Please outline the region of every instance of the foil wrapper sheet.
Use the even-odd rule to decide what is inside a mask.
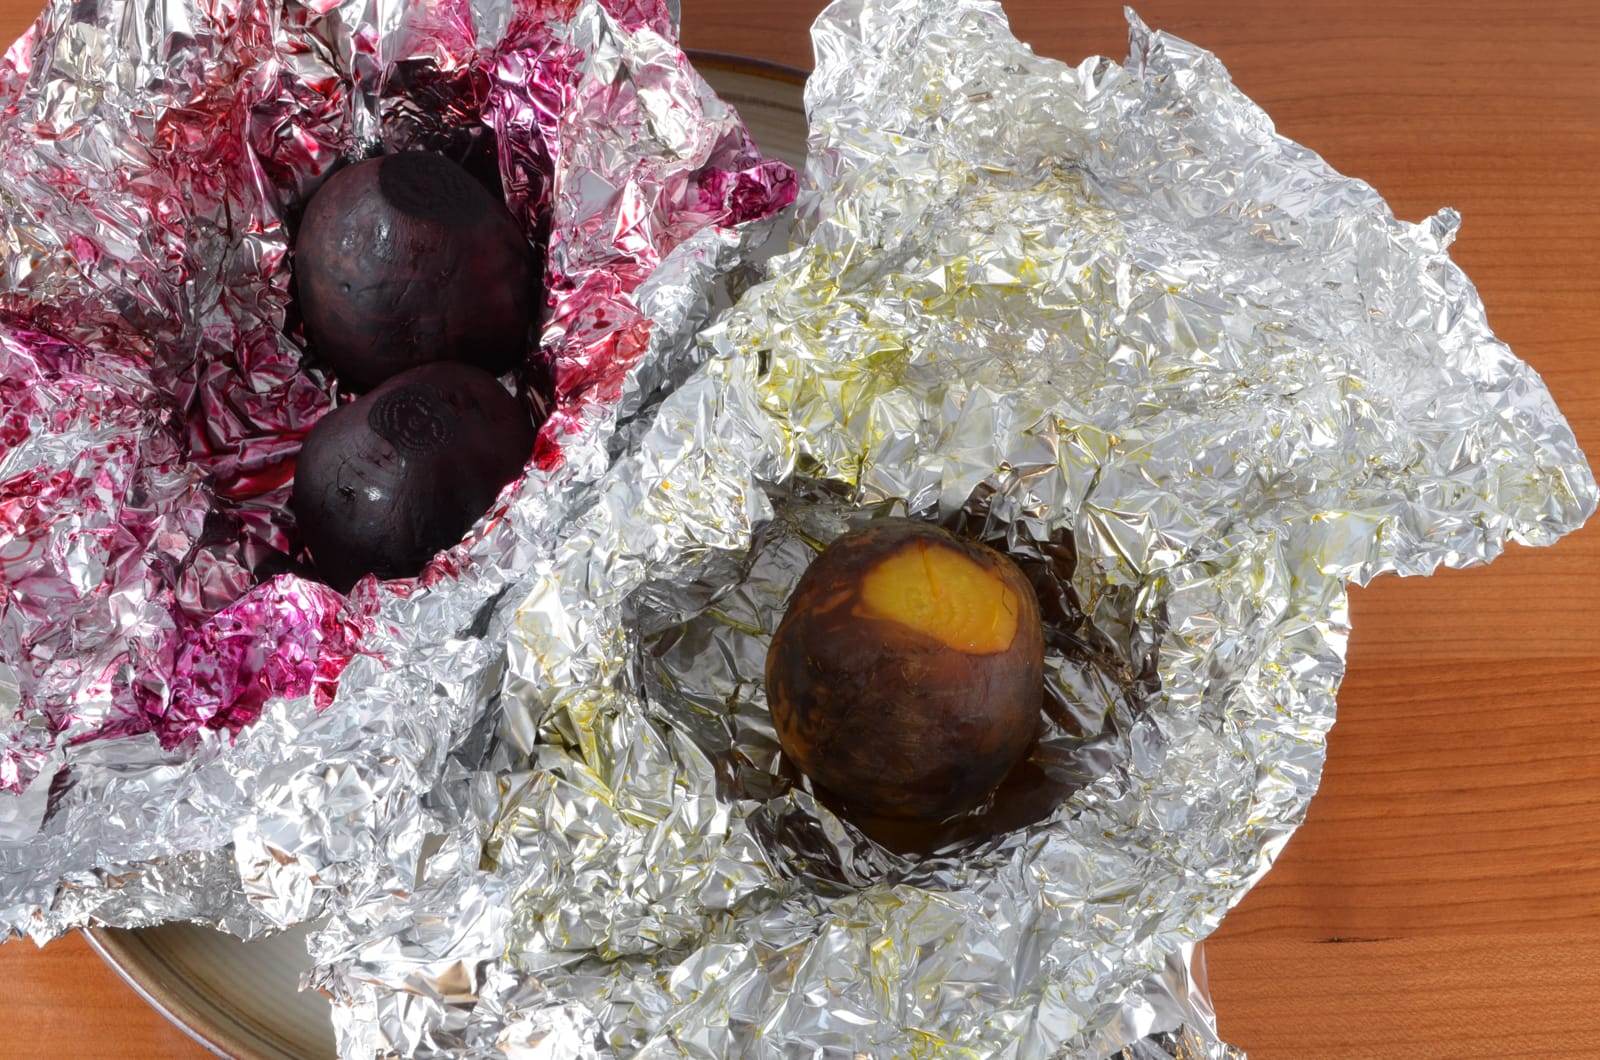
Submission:
[[[503,672],[484,691],[496,704],[491,767],[458,775],[459,822],[411,888],[345,904],[313,941],[314,985],[331,993],[345,1056],[1226,1056],[1185,959],[1270,865],[1304,815],[1320,776],[1349,630],[1346,583],[1489,561],[1510,541],[1545,545],[1581,524],[1596,506],[1595,479],[1540,378],[1492,336],[1476,291],[1447,255],[1457,216],[1399,222],[1374,190],[1281,136],[1209,53],[1131,20],[1130,58],[1068,66],[1034,56],[984,0],[836,0],[815,24],[817,67],[806,88],[811,150],[792,248],[698,340],[704,363],[662,400],[505,608]],[[850,526],[898,512],[935,520],[1008,551],[1030,572],[1045,604],[1050,727],[1019,799],[1002,795],[925,857],[903,855],[832,812],[782,760],[763,697],[762,659],[789,592],[815,553]]]
[[[694,359],[692,339],[797,187],[791,168],[762,158],[738,121],[678,50],[672,9],[654,0],[519,3],[140,4],[53,4],[0,66],[0,788],[0,929],[44,939],[84,922],[134,926],[185,917],[246,935],[317,915],[327,902],[405,886],[459,812],[446,795],[427,801],[459,742],[471,756],[501,660],[493,602],[523,597],[526,572],[610,461],[614,436]],[[337,395],[303,350],[290,294],[289,235],[299,208],[335,165],[368,152],[442,149],[499,186],[546,258],[548,320],[528,371],[549,377],[552,394],[534,465],[463,542],[414,580],[362,583],[347,598],[294,574],[285,501],[302,435]]]

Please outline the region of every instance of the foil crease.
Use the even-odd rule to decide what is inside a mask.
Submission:
[[[504,607],[524,596],[526,573],[576,511],[646,398],[688,373],[698,355],[692,341],[796,191],[792,169],[761,157],[738,120],[678,51],[671,6],[650,0],[548,2],[142,5],[54,3],[0,65],[0,727],[0,930],[44,940],[80,924],[138,926],[185,918],[247,936],[321,915],[326,905],[406,892],[425,862],[447,864],[456,852],[442,839],[471,807],[466,786],[490,750],[483,737],[503,662]],[[290,297],[289,235],[297,209],[336,163],[376,150],[442,149],[501,187],[546,257],[550,320],[530,368],[554,384],[535,463],[463,542],[414,580],[362,583],[346,598],[294,573],[284,502],[301,436],[337,395],[303,351]]]
[[[835,0],[814,26],[817,67],[806,88],[811,150],[792,249],[698,340],[704,363],[667,395],[596,485],[590,502],[530,564],[506,615],[490,768],[461,772],[458,825],[410,890],[348,903],[313,941],[313,985],[331,993],[344,1056],[1237,1056],[1215,1036],[1189,955],[1269,867],[1301,820],[1319,781],[1349,634],[1346,583],[1489,561],[1510,541],[1544,546],[1583,523],[1597,504],[1594,477],[1541,379],[1491,334],[1478,295],[1447,253],[1459,220],[1448,210],[1417,225],[1396,220],[1377,192],[1281,136],[1209,53],[1131,20],[1130,58],[1068,66],[1032,55],[984,0]],[[1045,598],[1052,728],[1034,761],[1045,802],[910,858],[834,814],[782,760],[763,699],[762,659],[787,595],[814,554],[850,526],[896,512],[930,518],[1006,549],[1028,567]]]

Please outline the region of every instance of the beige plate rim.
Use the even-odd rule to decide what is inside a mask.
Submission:
[[[91,928],[82,932],[90,946],[142,1000],[200,1045],[221,1058],[253,1056],[251,1044],[233,1038],[223,1026],[214,1022],[204,1009],[188,1002],[170,982],[183,980],[152,949],[131,940],[137,932],[118,932],[103,928]]]
[[[277,1033],[258,1024],[242,1011],[227,1012],[225,1017],[183,970],[175,967],[163,956],[161,948],[141,940],[141,932],[93,927],[82,932],[95,952],[148,1004],[200,1045],[219,1057],[241,1060],[300,1060],[295,1055],[272,1045]],[[690,49],[687,53],[698,69],[781,83],[790,86],[803,85],[807,76],[804,70],[731,54]],[[724,99],[735,106],[773,102],[746,96],[733,85],[718,90]]]

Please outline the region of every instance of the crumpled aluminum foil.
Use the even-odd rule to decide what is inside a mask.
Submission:
[[[331,913],[311,944],[346,1054],[457,1055],[1230,1055],[1211,1029],[1193,947],[1272,864],[1316,789],[1348,632],[1344,583],[1488,560],[1510,539],[1542,545],[1582,523],[1597,503],[1594,479],[1547,390],[1488,330],[1477,294],[1446,254],[1456,216],[1401,224],[1373,191],[1279,137],[1211,55],[1133,22],[1131,59],[1065,68],[1018,45],[995,5],[974,0],[839,0],[817,22],[809,181],[791,251],[703,333],[774,236],[764,218],[793,193],[785,170],[763,163],[672,46],[667,7],[649,2],[135,6],[56,4],[0,65],[0,359],[1,675],[0,918],[42,939],[75,924],[197,919],[244,935]],[[283,206],[361,146],[442,146],[483,164],[491,132],[506,196],[531,229],[548,204],[554,303],[544,345],[558,397],[533,471],[471,538],[414,584],[365,585],[347,602],[272,568],[285,455],[332,394],[300,370],[288,310]],[[761,659],[788,592],[813,553],[849,525],[899,511],[937,519],[1016,555],[1046,594],[1052,724],[1019,798],[1003,797],[927,858],[895,853],[831,812],[781,760],[762,701]]]
[[[663,401],[532,573],[505,627],[505,671],[492,689],[507,768],[463,774],[460,824],[411,890],[349,903],[313,941],[314,984],[333,994],[343,1055],[592,1056],[1225,1056],[1184,960],[1274,861],[1317,789],[1349,632],[1346,583],[1488,561],[1510,541],[1548,545],[1595,509],[1595,480],[1539,377],[1491,335],[1477,294],[1446,252],[1459,220],[1448,210],[1418,225],[1397,221],[1376,192],[1280,136],[1207,52],[1132,22],[1130,60],[1067,66],[1033,56],[985,0],[835,0],[814,27],[818,66],[806,89],[812,146],[795,247],[699,340],[706,363]],[[900,511],[937,520],[1008,549],[1030,569],[1045,598],[1052,729],[1032,764],[1039,778],[928,858],[899,855],[832,813],[781,760],[762,695],[762,658],[789,591],[815,552],[850,525]]]
[[[0,935],[25,931],[39,941],[86,922],[131,926],[188,918],[245,935],[317,916],[325,904],[406,887],[461,809],[434,795],[453,747],[473,755],[502,659],[494,604],[526,594],[520,582],[610,460],[613,441],[648,396],[684,374],[696,333],[797,188],[792,169],[761,157],[734,112],[715,96],[677,48],[672,9],[657,0],[559,0],[548,2],[143,5],[55,3],[0,64],[0,399]],[[532,469],[466,539],[414,580],[362,583],[348,598],[290,573],[284,501],[301,435],[332,404],[332,386],[303,362],[289,294],[288,234],[293,213],[341,156],[417,147],[446,150],[502,184],[528,232],[547,248],[548,317],[533,370],[550,375],[554,395]]]

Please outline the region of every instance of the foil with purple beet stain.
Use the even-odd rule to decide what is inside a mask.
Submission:
[[[0,919],[40,940],[85,922],[133,926],[186,917],[245,934],[318,914],[324,902],[413,875],[432,826],[423,799],[486,705],[475,694],[496,664],[491,617],[603,469],[635,388],[650,394],[679,372],[716,293],[797,188],[791,168],[765,158],[679,50],[668,5],[650,0],[508,4],[424,3],[134,5],[111,1],[97,5],[53,4],[0,66],[0,396],[0,787]],[[301,338],[292,295],[290,233],[306,200],[337,165],[375,152],[442,150],[500,189],[546,260],[549,320],[526,368],[549,398],[536,462],[466,539],[413,580],[361,583],[347,598],[314,581],[304,567],[285,502],[300,440],[340,396]],[[263,883],[262,873],[292,852],[292,867]],[[184,894],[177,865],[207,891]]]

